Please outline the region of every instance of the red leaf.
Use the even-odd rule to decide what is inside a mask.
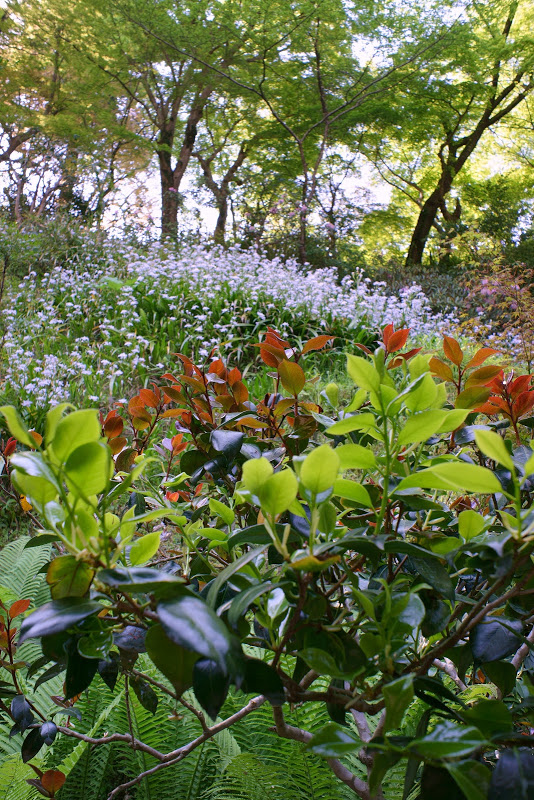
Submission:
[[[31,600],[27,599],[22,599],[14,602],[11,606],[9,610],[9,614],[12,619],[21,614],[26,612],[30,605]]]
[[[395,332],[388,338],[388,342],[386,346],[388,353],[396,352],[401,349],[405,345],[409,335],[410,329],[403,329]]]
[[[52,769],[47,771],[42,775],[41,782],[42,786],[53,796],[65,784],[66,776],[61,771]]]
[[[451,368],[441,360],[433,356],[428,363],[433,374],[445,381],[452,381],[454,377]]]
[[[463,360],[464,355],[457,341],[451,337],[447,336],[443,336],[443,348],[445,356],[457,366],[460,366]]]
[[[304,354],[311,351],[323,349],[328,343],[336,337],[329,335],[319,335],[321,336],[314,337],[307,341],[305,343],[302,349],[302,354]]]
[[[6,458],[15,452],[17,443],[16,439],[12,437],[10,437],[7,441],[6,445],[4,449],[4,455]]]
[[[467,364],[465,369],[480,366],[490,356],[499,352],[498,350],[489,347],[485,347],[478,350]]]
[[[123,419],[118,416],[114,416],[107,420],[104,425],[104,432],[108,440],[113,439],[119,436],[122,432],[124,425]]]
[[[145,388],[140,390],[139,395],[141,399],[145,406],[152,408],[157,408],[159,404],[159,400],[155,393],[149,389]]]
[[[389,340],[394,331],[394,326],[390,322],[383,330],[383,335],[382,333],[383,341],[383,342],[385,346],[388,350],[388,346]]]

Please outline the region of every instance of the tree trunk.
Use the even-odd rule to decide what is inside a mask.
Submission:
[[[225,235],[228,212],[228,196],[224,194],[218,199],[217,204],[219,212],[213,236],[215,243],[223,245],[225,244]]]
[[[421,265],[422,259],[426,244],[442,200],[440,186],[434,190],[424,203],[420,211],[412,236],[406,259],[406,266],[415,265]]]

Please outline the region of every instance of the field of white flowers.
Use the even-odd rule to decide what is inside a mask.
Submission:
[[[412,328],[415,340],[428,340],[455,321],[432,312],[427,299],[418,285],[408,286],[392,297],[384,283],[372,283],[358,275],[338,281],[334,269],[307,270],[294,263],[268,259],[253,250],[190,247],[179,250],[156,244],[144,249],[109,241],[103,258],[95,259],[95,249],[89,245],[46,272],[31,270],[4,300],[1,312],[3,334],[1,392],[5,399],[14,400],[30,413],[64,400],[105,404],[131,394],[133,389],[176,363],[173,354],[180,350],[202,360],[216,347],[224,359],[243,363],[243,357],[270,323],[290,338],[302,339],[320,333],[336,333],[339,355],[357,341],[369,341],[387,322]]]

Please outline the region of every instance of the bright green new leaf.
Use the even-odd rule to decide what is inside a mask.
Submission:
[[[242,478],[246,489],[254,495],[258,495],[261,488],[268,479],[273,473],[273,468],[271,462],[264,458],[252,459],[246,461],[243,466]]]
[[[129,554],[130,563],[134,566],[147,563],[159,551],[161,531],[153,531],[135,540],[131,547]]]
[[[70,491],[78,496],[85,497],[100,493],[107,487],[110,476],[110,450],[104,443],[93,441],[81,445],[71,452],[66,462],[65,467],[66,476]]]
[[[235,515],[232,509],[222,503],[214,498],[209,499],[209,506],[211,511],[222,519],[223,522],[228,525],[231,525],[235,518]]]
[[[364,413],[346,417],[345,417],[332,425],[326,431],[327,435],[334,435],[339,436],[357,430],[361,430],[365,431],[376,430],[376,424],[375,417],[370,413]]]
[[[404,399],[404,406],[414,412],[421,411],[435,405],[438,396],[438,392],[436,384],[430,373],[427,373],[418,384]]]
[[[351,501],[370,508],[374,508],[368,492],[363,485],[348,479],[338,478],[334,484],[334,495]]]
[[[340,464],[339,458],[335,450],[327,443],[316,448],[310,452],[302,463],[300,473],[300,479],[304,486],[315,495],[319,494],[332,487],[338,475]]]
[[[294,472],[288,468],[278,473],[272,475],[265,481],[258,494],[262,509],[266,513],[271,516],[277,516],[287,510],[296,497],[298,489],[298,483]]]
[[[24,445],[33,449],[36,447],[36,443],[24,424],[17,411],[13,406],[0,406],[0,412],[5,417],[8,429],[12,436],[19,442]]]
[[[458,517],[459,531],[461,537],[466,541],[468,541],[482,532],[486,524],[484,518],[478,513],[473,510],[468,510],[461,511]]]
[[[475,430],[475,436],[476,444],[482,453],[494,461],[504,466],[509,470],[514,471],[515,467],[511,456],[507,449],[501,436],[494,431],[486,430]]]
[[[417,413],[407,419],[402,429],[398,438],[398,444],[401,445],[423,442],[438,432],[444,423],[446,418],[446,412],[439,410],[430,410]]]
[[[99,442],[101,431],[97,409],[87,409],[74,412],[63,418],[58,422],[52,443],[52,450],[57,459],[61,463],[66,461],[71,453],[82,445],[92,442]]]
[[[380,378],[379,374],[371,362],[363,358],[349,354],[347,357],[347,370],[349,375],[357,386],[368,391],[377,391],[380,385]]]
[[[456,461],[452,462],[442,463],[415,473],[403,479],[397,487],[397,491],[413,487],[442,489],[455,491],[476,492],[491,494],[503,490],[497,478],[489,469],[475,465]]]
[[[376,457],[371,449],[357,444],[348,443],[337,447],[335,451],[339,458],[340,466],[340,470],[357,469],[371,469],[376,466]]]

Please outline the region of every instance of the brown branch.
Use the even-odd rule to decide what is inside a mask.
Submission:
[[[338,779],[344,783],[362,800],[372,800],[368,784],[345,767],[338,759],[328,758],[327,763]],[[273,716],[275,724],[274,730],[280,737],[292,740],[306,744],[312,739],[312,734],[302,729],[286,724],[281,706],[273,706]],[[374,799],[378,800],[377,794]]]

